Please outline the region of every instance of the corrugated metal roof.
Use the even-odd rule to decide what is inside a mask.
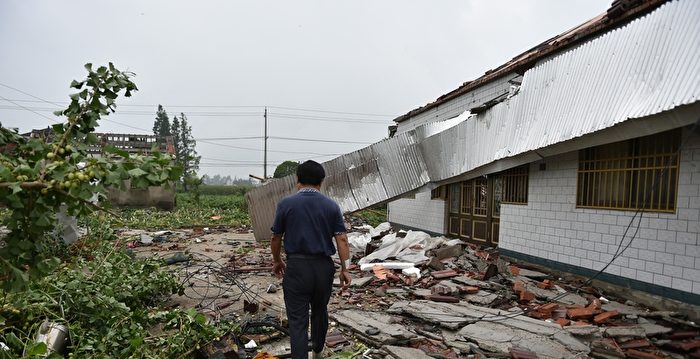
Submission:
[[[668,0],[630,0],[622,2],[624,6],[615,3],[604,13],[554,37],[549,39],[530,49],[516,56],[504,64],[492,70],[487,71],[484,75],[472,81],[468,81],[458,88],[440,96],[434,101],[411,111],[394,119],[395,122],[403,122],[435,107],[441,105],[491,82],[500,77],[513,72],[523,73],[543,58],[587,40],[591,37],[620,25],[644,13],[652,10]]]
[[[519,93],[476,116],[462,115],[452,120],[427,124],[325,163],[329,176],[324,187],[331,198],[337,201],[344,211],[350,212],[391,199],[416,189],[430,182],[443,181],[491,163],[569,140],[613,126],[629,119],[644,117],[698,101],[700,88],[700,0],[677,0],[666,3],[654,11],[619,28],[543,61],[525,73]],[[256,235],[262,230],[267,236],[276,201],[292,191],[294,175],[250,191],[247,196]]]

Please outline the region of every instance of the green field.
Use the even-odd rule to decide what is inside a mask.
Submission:
[[[111,227],[125,227],[139,229],[165,230],[197,226],[235,226],[248,225],[250,221],[248,216],[246,203],[243,195],[200,195],[199,202],[195,202],[193,194],[183,193],[178,193],[176,199],[176,207],[171,211],[158,210],[154,208],[146,209],[114,209],[119,214],[118,218],[108,214],[100,213],[95,213],[87,220],[94,220],[107,221]]]

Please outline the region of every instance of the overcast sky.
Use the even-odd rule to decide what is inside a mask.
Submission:
[[[100,124],[99,132],[151,133],[156,107],[162,103],[170,117],[184,111],[192,127],[202,161],[200,174],[237,176],[262,175],[263,144],[261,139],[217,140],[211,138],[254,137],[263,136],[263,107],[268,106],[269,136],[311,139],[316,141],[268,140],[268,175],[281,161],[313,159],[322,162],[385,138],[392,119],[426,103],[500,65],[520,53],[605,11],[612,0],[567,0],[355,1],[186,1],[182,0],[152,1],[67,1],[1,0],[0,5],[0,121],[4,127],[19,127],[22,132],[47,126],[56,106],[39,100],[67,103],[70,80],[84,78],[83,63],[105,64],[111,60],[119,69],[133,71],[139,91],[130,99],[118,98],[118,110]],[[331,143],[317,140],[356,142]]]

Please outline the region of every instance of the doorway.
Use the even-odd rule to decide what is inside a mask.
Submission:
[[[448,185],[447,227],[449,235],[455,236],[471,242],[489,246],[497,246],[499,233],[500,209],[503,196],[503,183],[500,176],[493,176],[487,177],[483,176],[476,178]]]

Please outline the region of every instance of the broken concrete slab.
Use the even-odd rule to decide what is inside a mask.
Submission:
[[[646,323],[642,323],[638,324],[639,326],[643,328],[646,334],[646,336],[655,336],[661,334],[665,334],[670,332],[674,329],[666,327],[653,323],[648,322]]]
[[[443,339],[444,344],[450,347],[460,351],[463,353],[468,353],[472,352],[472,348],[475,344],[469,342],[465,340],[463,336],[459,335],[457,331],[441,329],[441,335]]]
[[[601,334],[601,328],[596,326],[590,325],[575,325],[573,326],[567,326],[563,329],[569,333],[575,336],[579,336],[583,337],[588,336],[597,336]]]
[[[615,341],[609,338],[595,339],[591,344],[591,356],[595,358],[611,359],[626,358],[624,353],[615,342]]]
[[[394,295],[403,295],[407,294],[407,291],[405,289],[401,288],[387,288],[386,290],[386,294],[389,295],[389,294]]]
[[[499,298],[499,295],[497,294],[481,290],[474,294],[465,296],[465,299],[469,302],[474,304],[487,306],[493,303],[497,299]]]
[[[410,292],[417,297],[422,298],[426,298],[433,294],[430,289],[418,288],[412,288],[411,287]]]
[[[602,305],[602,309],[606,311],[616,311],[623,315],[643,315],[647,313],[647,312],[636,307],[631,306],[614,301],[611,301]]]
[[[500,322],[491,322],[483,321],[465,326],[458,333],[469,340],[474,341],[483,349],[487,351],[503,354],[508,354],[511,347],[516,346],[530,350],[536,353],[543,358],[575,358],[589,352],[588,347],[579,342],[575,348],[567,347],[567,345],[549,337],[524,330],[511,327]]]
[[[460,292],[460,286],[452,281],[446,280],[442,280],[436,284],[431,287],[432,294],[451,295],[456,294]]]
[[[449,246],[441,248],[435,250],[435,257],[439,260],[440,260],[451,257],[458,257],[463,254],[464,251],[461,245],[452,245],[454,246]]]
[[[618,337],[638,338],[642,338],[646,337],[646,332],[644,328],[638,325],[633,325],[629,326],[609,327],[605,330],[605,336],[617,338]]]
[[[391,358],[402,359],[408,358],[423,359],[432,359],[432,357],[428,355],[424,352],[422,350],[408,347],[403,347],[397,346],[387,345],[382,347],[389,355]]]
[[[549,275],[541,272],[536,271],[523,268],[519,268],[519,275],[522,276],[535,279],[544,279],[549,277]]]
[[[587,352],[587,346],[579,341],[557,324],[539,320],[515,313],[479,306],[461,302],[453,304],[449,303],[438,303],[421,300],[407,302],[396,302],[387,312],[408,314],[449,329],[456,329],[466,324],[474,323],[478,325],[496,322],[507,327],[549,338],[577,352]]]
[[[493,286],[488,282],[473,279],[469,277],[465,276],[459,276],[455,277],[449,279],[453,280],[451,281],[461,284],[469,286],[473,286],[478,287],[484,289],[491,289]]]
[[[401,344],[418,337],[417,335],[406,330],[405,327],[399,324],[395,324],[396,320],[391,316],[380,312],[369,312],[357,310],[342,310],[335,313],[331,313],[331,318],[341,325],[350,328],[359,337],[377,346],[388,344]]]
[[[353,278],[351,283],[351,287],[355,287],[358,288],[363,287],[370,283],[374,278],[373,276],[366,276],[368,277],[354,278]]]

